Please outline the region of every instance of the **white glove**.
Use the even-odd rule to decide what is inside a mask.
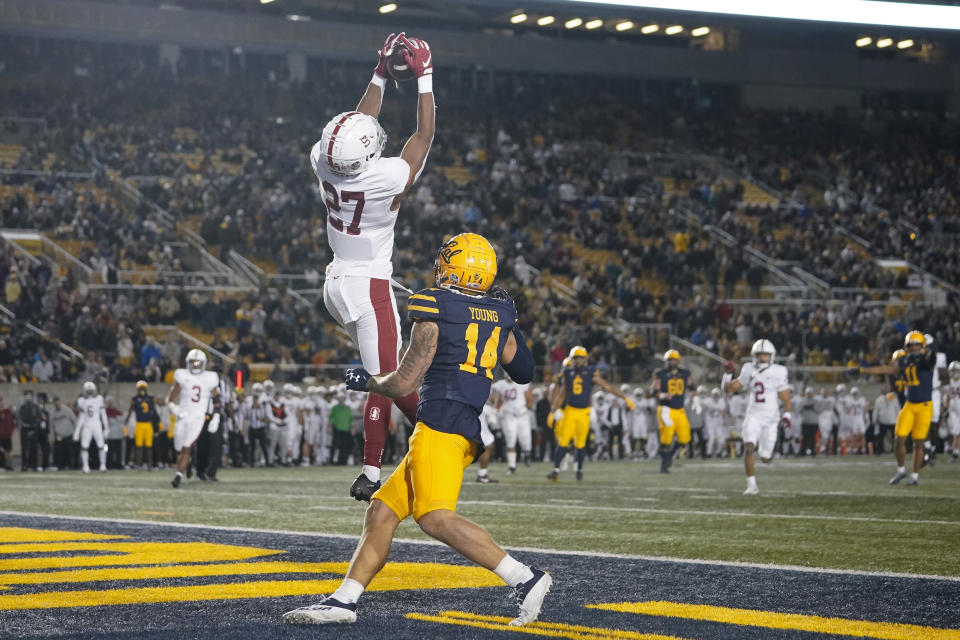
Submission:
[[[670,427],[674,424],[670,416],[670,409],[667,405],[662,405],[660,411],[660,416],[662,421],[665,426]]]
[[[211,418],[208,425],[207,430],[210,434],[216,433],[219,428],[220,422],[220,413],[215,413]]]
[[[925,346],[929,348],[933,345],[934,341],[934,337],[930,334],[924,334],[925,342]]]
[[[564,414],[562,410],[558,408],[554,411],[553,415],[555,423],[560,422],[563,418]]]

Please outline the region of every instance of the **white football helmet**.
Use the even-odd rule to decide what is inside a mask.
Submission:
[[[814,392],[813,388],[808,386],[804,390],[804,395],[812,395]]]
[[[620,391],[625,394],[629,394],[630,390],[630,388],[629,384],[625,383],[620,385]]]
[[[850,394],[854,397],[858,397],[860,393],[860,391],[858,387],[855,386],[850,388]]]
[[[324,128],[320,140],[313,148],[311,155],[311,163],[315,172],[319,176],[318,169],[322,162],[333,174],[348,176],[360,174],[370,168],[380,157],[387,139],[386,133],[374,117],[354,111],[340,113],[330,120]]]
[[[191,349],[186,356],[186,362],[188,371],[193,374],[199,374],[206,370],[207,356],[201,349]]]
[[[949,364],[948,369],[949,375],[952,380],[956,380],[960,379],[960,361],[954,361]]]
[[[721,393],[720,389],[716,387],[710,391],[712,397],[716,398],[720,397]]]
[[[751,349],[751,354],[754,364],[759,364],[758,355],[763,354],[769,354],[770,356],[769,362],[772,363],[774,361],[776,354],[776,349],[771,341],[764,339],[760,339],[754,343]]]
[[[97,393],[97,389],[95,383],[91,381],[88,381],[83,384],[82,388],[82,392],[84,396],[89,397],[94,397]]]
[[[263,383],[262,388],[264,394],[269,398],[274,397],[276,389],[275,388],[275,384],[272,380],[268,380]]]
[[[263,393],[264,385],[258,382],[252,385],[252,393],[257,395],[261,395]]]
[[[705,394],[707,391],[707,387],[704,385],[701,385],[697,386],[696,391],[699,394]]]
[[[846,392],[846,388],[845,384],[840,384],[836,385],[835,392],[837,395],[842,394]]]

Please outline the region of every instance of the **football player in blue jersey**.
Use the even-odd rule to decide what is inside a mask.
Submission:
[[[624,400],[631,411],[635,406],[632,400],[613,385],[604,380],[595,365],[587,365],[588,351],[582,346],[574,346],[568,355],[572,366],[563,370],[559,388],[552,404],[554,415],[554,426],[557,445],[554,454],[555,469],[546,477],[558,482],[561,462],[572,442],[576,452],[576,477],[578,481],[583,479],[583,464],[586,457],[586,445],[590,430],[590,412],[592,400],[593,385],[596,384],[608,392]]]
[[[660,439],[661,473],[668,473],[675,453],[684,451],[691,438],[690,424],[684,408],[686,392],[692,386],[690,370],[680,368],[681,356],[677,350],[670,349],[663,356],[665,367],[654,372],[653,391],[658,400],[657,414]],[[675,435],[677,442],[673,444]]]
[[[914,330],[906,334],[904,342],[905,355],[899,355],[892,364],[852,369],[848,373],[854,377],[861,373],[881,375],[901,375],[906,383],[906,401],[899,412],[895,428],[896,444],[897,472],[889,483],[894,486],[907,477],[905,462],[907,437],[913,438],[914,444],[913,468],[908,485],[918,485],[918,472],[923,465],[924,453],[923,443],[927,438],[933,415],[933,373],[936,367],[937,351],[932,349],[933,337]]]
[[[291,611],[283,616],[285,622],[296,624],[350,623],[356,621],[356,604],[360,595],[386,562],[396,527],[411,514],[424,532],[493,572],[514,588],[520,614],[509,624],[522,626],[536,619],[553,580],[549,574],[519,562],[497,545],[485,529],[455,513],[464,471],[483,451],[479,417],[490,393],[493,369],[500,363],[513,380],[523,384],[531,382],[535,365],[517,323],[517,314],[511,297],[501,288],[492,286],[497,270],[496,253],[484,237],[468,233],[456,236],[441,247],[436,260],[436,287],[423,290],[409,297],[408,314],[413,322],[410,344],[396,372],[373,376],[361,367],[347,370],[347,387],[393,398],[406,396],[420,386],[417,423],[409,442],[409,451],[387,481],[373,495],[365,516],[362,535],[340,588],[320,603]]]

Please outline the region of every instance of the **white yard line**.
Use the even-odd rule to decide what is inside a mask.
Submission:
[[[876,571],[818,568],[793,565],[771,564],[672,557],[606,553],[593,551],[580,551],[511,546],[509,550],[533,553],[580,557],[599,557],[712,566],[725,566],[761,569],[765,570],[844,575],[885,577],[960,582],[960,577]],[[152,527],[185,528],[192,529],[290,535],[342,540],[358,540],[360,536],[285,530],[162,522],[149,520],[119,519],[73,516],[67,516],[11,511],[0,511],[0,516],[31,517],[64,520],[144,525]],[[438,541],[395,538],[396,542],[430,546],[447,547]]]

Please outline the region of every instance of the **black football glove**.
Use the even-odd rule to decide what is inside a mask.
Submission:
[[[367,384],[371,377],[371,374],[362,367],[355,368],[346,369],[345,376],[345,382],[348,389],[355,391],[367,391]]]
[[[498,285],[494,285],[489,292],[490,297],[498,300],[502,300],[508,302],[512,305],[514,305],[514,301],[508,292],[503,288]]]

